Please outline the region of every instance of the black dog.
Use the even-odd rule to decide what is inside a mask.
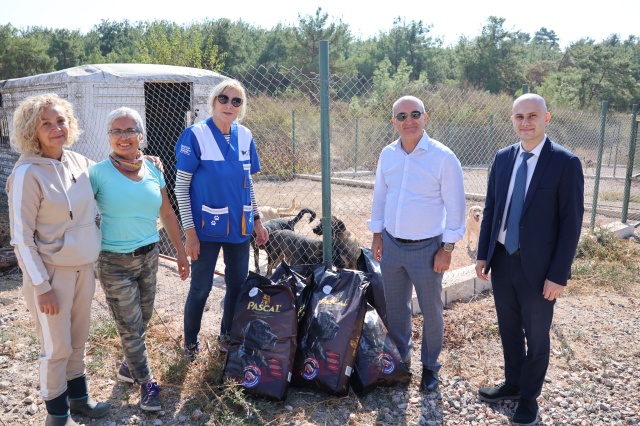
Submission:
[[[305,351],[306,357],[310,356],[320,360],[326,360],[327,358],[322,343],[332,340],[335,338],[340,328],[336,321],[334,315],[330,312],[322,311],[318,313],[318,315],[313,317],[310,325],[306,333],[301,342],[301,348]]]
[[[361,252],[360,245],[354,234],[347,230],[346,226],[343,221],[332,215],[331,222],[332,248],[332,258],[340,257],[341,268],[356,269],[356,264]],[[323,228],[321,222],[312,229],[313,233],[319,236],[323,236]],[[335,261],[334,266],[339,267]]]
[[[311,238],[290,230],[278,230],[270,234],[269,240],[273,258],[277,259],[282,258],[287,261],[290,265],[311,265],[323,263],[323,243],[321,239]],[[332,264],[337,268],[345,268],[346,264],[343,259],[339,254],[339,250],[332,250]]]
[[[316,219],[316,212],[306,208],[300,211],[295,218],[289,220],[282,218],[274,219],[264,222],[263,225],[271,235],[273,231],[280,230],[289,230],[293,231],[296,224],[305,214],[309,214],[309,223]],[[267,253],[268,258],[267,275],[271,275],[274,265],[280,258],[274,255],[275,251],[271,249],[271,242],[267,241],[265,245],[260,247],[256,245],[256,235],[254,230],[250,238],[250,243],[254,253],[254,258],[255,272],[260,273],[259,260],[259,249],[263,248]]]
[[[332,237],[334,238],[340,234],[346,232],[347,228],[343,221],[332,215],[331,222],[331,229]],[[319,236],[323,236],[323,229],[322,222],[319,222],[312,230],[313,233]]]
[[[260,319],[256,319],[248,323],[242,330],[243,344],[238,348],[237,356],[241,359],[244,366],[251,365],[266,368],[268,364],[266,359],[261,351],[273,351],[278,337],[273,333],[268,323]]]

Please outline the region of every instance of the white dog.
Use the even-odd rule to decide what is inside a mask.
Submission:
[[[483,211],[483,207],[478,205],[474,205],[469,208],[466,220],[467,246],[468,249],[473,251],[477,250],[478,239]],[[471,245],[473,240],[473,246]]]

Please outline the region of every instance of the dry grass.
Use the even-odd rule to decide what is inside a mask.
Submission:
[[[571,294],[592,294],[595,289],[606,291],[611,290],[626,296],[640,296],[640,288],[637,284],[640,276],[640,239],[634,237],[624,240],[618,238],[610,232],[603,229],[596,229],[594,233],[583,236],[578,246],[575,260],[572,267],[572,280],[567,292]]]

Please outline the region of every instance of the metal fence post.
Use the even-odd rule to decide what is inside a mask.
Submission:
[[[292,153],[293,157],[292,166],[293,177],[295,177],[296,173],[296,158],[295,127],[295,110],[293,110],[292,113]]]
[[[626,224],[628,212],[628,207],[630,199],[630,190],[631,186],[634,162],[638,122],[637,121],[638,104],[633,104],[632,109],[631,135],[630,137],[629,152],[627,164],[624,193],[621,222]]]
[[[523,84],[522,88],[522,92],[523,96],[524,94],[528,94],[529,92],[529,85],[527,84]]]
[[[358,156],[358,133],[359,119],[357,116],[355,119],[355,137],[354,158],[354,174],[358,173],[357,172]]]
[[[326,266],[330,268],[332,263],[331,222],[331,192],[330,169],[330,150],[329,87],[329,45],[327,40],[321,40],[319,44],[320,97],[321,129],[322,184],[322,213],[323,235],[323,259]]]
[[[594,229],[597,207],[599,184],[602,161],[604,142],[605,136],[606,120],[608,101],[602,101],[601,120],[600,137],[600,141],[598,151],[598,155],[596,168],[595,175],[593,199],[591,217],[590,226],[591,232]]]

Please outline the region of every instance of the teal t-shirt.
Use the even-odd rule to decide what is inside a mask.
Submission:
[[[149,160],[144,160],[144,177],[139,182],[135,182],[121,174],[109,160],[105,160],[90,167],[89,174],[94,194],[101,214],[102,250],[119,253],[129,253],[138,248],[158,241],[157,220],[162,202],[161,190],[166,184],[162,174]]]

